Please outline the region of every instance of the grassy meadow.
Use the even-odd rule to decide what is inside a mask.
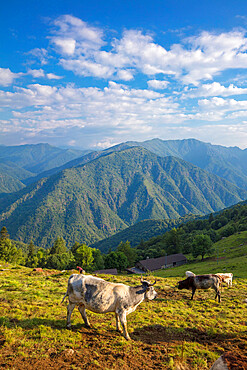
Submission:
[[[246,256],[247,252],[246,233],[242,233],[218,242],[218,258],[189,264],[172,269],[160,271],[149,277],[150,282],[157,278],[156,289],[159,298],[151,302],[143,302],[128,318],[128,327],[131,341],[127,341],[115,329],[115,315],[111,313],[101,315],[87,312],[93,328],[86,329],[76,308],[72,315],[72,330],[66,330],[66,302],[59,304],[66,291],[68,277],[77,271],[60,272],[53,270],[34,271],[29,268],[1,263],[0,270],[0,368],[13,369],[134,369],[208,370],[216,359],[224,353],[231,353],[239,360],[236,369],[246,369],[247,359],[247,323],[246,319],[247,279]],[[196,291],[194,301],[190,300],[191,292],[185,290],[179,291],[176,287],[177,282],[185,277],[185,270],[191,270],[197,273],[222,272],[234,272],[233,287],[223,287],[221,304],[214,300],[214,291]],[[112,276],[102,275],[107,281],[122,282],[132,286],[140,284],[140,277],[135,275],[124,275]]]

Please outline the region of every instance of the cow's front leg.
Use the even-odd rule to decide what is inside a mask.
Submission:
[[[90,324],[86,314],[86,310],[84,305],[82,304],[81,303],[78,307],[79,312],[81,313],[82,319],[83,319],[86,326],[86,327],[90,327]]]
[[[192,301],[196,290],[195,288],[192,288],[192,294],[191,299]]]
[[[76,305],[76,304],[69,302],[68,306],[67,307],[67,325],[66,323],[67,328],[70,328],[71,326],[71,315]]]
[[[120,325],[120,321],[118,313],[115,312],[116,322],[116,329],[118,332],[122,332],[121,326]]]
[[[128,333],[127,326],[126,312],[124,311],[120,311],[119,313],[119,317],[121,324],[123,328],[123,334],[126,340],[130,340],[131,339]]]

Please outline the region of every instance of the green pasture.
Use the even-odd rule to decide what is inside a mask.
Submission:
[[[79,312],[75,309],[72,318],[72,330],[66,330],[66,304],[59,304],[65,292],[69,275],[75,271],[60,272],[48,270],[38,273],[26,267],[2,265],[3,269],[0,273],[0,368],[13,369],[121,369],[165,369],[208,370],[214,361],[225,351],[246,351],[246,298],[247,278],[235,278],[232,288],[225,288],[222,293],[222,304],[217,303],[214,299],[214,291],[196,291],[194,302],[189,300],[191,292],[177,290],[176,285],[184,270],[172,269],[174,277],[157,277],[156,290],[159,298],[151,302],[143,302],[128,318],[128,325],[131,341],[126,341],[123,336],[115,331],[115,317],[113,313],[99,315],[89,312],[87,313],[94,328],[86,329],[83,324]],[[139,284],[140,276],[125,275],[105,276],[106,281],[122,282],[132,286]],[[201,269],[206,273],[206,262],[195,264],[192,270]],[[153,282],[154,276],[148,277]]]

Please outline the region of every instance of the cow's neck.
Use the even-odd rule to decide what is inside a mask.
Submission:
[[[145,295],[146,291],[143,287],[144,286],[138,286],[136,287],[131,287],[130,290],[131,298],[132,302],[134,305],[138,305],[140,303],[145,299]]]

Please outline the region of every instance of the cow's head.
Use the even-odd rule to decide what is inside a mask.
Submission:
[[[142,287],[145,292],[145,300],[147,301],[155,299],[157,297],[157,293],[154,288],[153,286],[156,284],[156,280],[152,285],[149,281],[145,280],[143,280],[143,278],[141,278]]]
[[[178,282],[178,289],[189,289],[191,284],[190,285],[191,279],[192,278],[194,277],[189,276],[191,277],[189,277],[184,280]]]

